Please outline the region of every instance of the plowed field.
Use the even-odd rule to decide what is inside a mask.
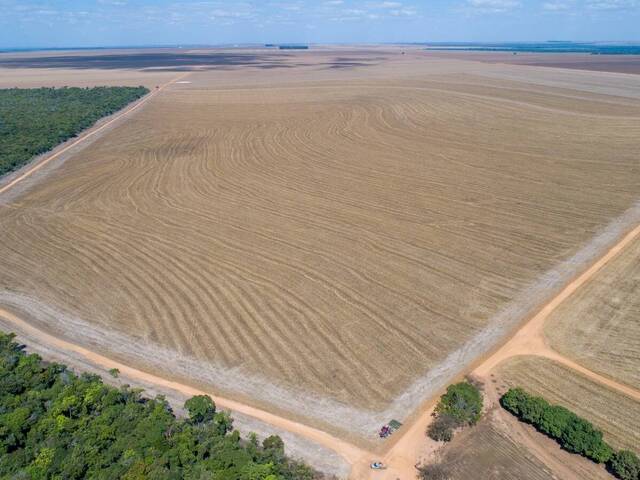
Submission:
[[[0,303],[29,316],[39,325],[104,352],[165,374],[212,385],[226,394],[274,406],[289,413],[366,435],[389,416],[406,416],[422,398],[500,338],[517,321],[542,288],[571,273],[571,262],[554,271],[636,203],[640,177],[636,147],[640,138],[640,103],[629,83],[629,98],[590,92],[595,88],[586,80],[572,89],[548,86],[548,68],[540,81],[532,67],[499,67],[462,61],[425,60],[418,54],[376,58],[377,65],[334,68],[322,63],[243,73],[243,70],[192,72],[189,84],[173,84],[120,125],[71,158],[40,182],[0,206]],[[530,68],[532,82],[513,79],[513,68]]]

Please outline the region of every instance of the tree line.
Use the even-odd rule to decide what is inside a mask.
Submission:
[[[101,118],[119,110],[131,102],[145,95],[149,90],[144,87],[104,87],[82,88],[74,87],[21,89],[17,88],[0,89],[0,175],[19,168],[33,157],[46,152],[92,125]]]
[[[623,480],[640,480],[640,460],[634,452],[627,450],[616,451],[603,440],[602,432],[595,427],[589,422],[562,406],[550,404],[543,398],[531,395],[521,388],[511,388],[500,399],[501,406],[523,421],[532,425],[539,431],[556,440],[564,450],[582,455],[598,463],[605,463],[608,470],[615,476]]]
[[[260,443],[254,434],[244,440],[233,426],[233,420],[227,412],[218,410],[209,396],[196,396],[184,402],[189,418],[176,418],[165,397],[145,398],[139,390],[125,386],[118,388],[105,385],[99,376],[85,373],[78,376],[61,364],[44,362],[37,354],[26,354],[24,347],[14,341],[15,335],[0,332],[0,478],[59,479],[115,479],[135,480],[148,479],[285,480],[310,480],[320,477],[311,468],[286,456],[282,440],[277,436],[268,437]]]

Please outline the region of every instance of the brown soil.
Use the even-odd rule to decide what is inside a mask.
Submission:
[[[448,473],[451,480],[481,479],[485,480],[512,479],[542,480],[553,478],[566,480],[583,478],[598,479],[609,479],[609,474],[601,467],[596,466],[583,459],[575,460],[570,453],[560,451],[557,446],[538,439],[532,441],[530,435],[540,435],[535,432],[528,432],[526,426],[502,418],[500,410],[494,406],[476,426],[459,432],[451,443],[444,446],[437,457]]]

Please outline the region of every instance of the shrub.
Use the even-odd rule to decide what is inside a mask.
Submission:
[[[439,463],[435,464],[429,464],[421,465],[418,469],[418,478],[421,480],[447,480],[450,478],[450,474],[444,465]]]
[[[434,440],[448,442],[452,440],[453,436],[453,431],[457,428],[461,426],[461,423],[455,418],[447,414],[438,415],[433,422],[432,421],[427,430],[427,435]]]
[[[481,394],[477,386],[468,382],[461,382],[448,387],[446,393],[441,397],[439,402],[434,411],[435,420],[428,426],[426,434],[431,438],[437,441],[451,441],[455,429],[462,426],[475,424],[479,419],[481,415],[483,402]]]

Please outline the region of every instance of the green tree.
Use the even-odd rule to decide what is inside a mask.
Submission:
[[[557,405],[551,405],[540,397],[531,396],[521,388],[514,388],[509,390],[501,397],[500,402],[502,406],[522,420],[532,424],[535,428],[556,440],[565,450],[582,455],[598,463],[608,462],[612,457],[614,451],[603,439],[602,432],[596,428],[589,422],[564,407]]]
[[[141,391],[127,386],[116,388],[105,385],[98,376],[86,374],[76,376],[63,365],[43,363],[38,355],[26,355],[23,348],[14,342],[14,336],[0,333],[0,382],[9,388],[0,388],[0,478],[67,479],[71,480],[120,478],[135,480],[139,479],[294,480],[313,480],[315,472],[304,464],[291,460],[284,455],[284,445],[278,437],[270,437],[260,446],[254,436],[245,442],[233,428],[233,420],[227,412],[216,412],[210,397],[200,396],[187,400],[185,407],[190,413],[190,419],[176,419],[165,397],[145,398]]]
[[[483,402],[479,389],[467,382],[460,382],[449,386],[446,392],[441,398],[435,410],[437,415],[448,415],[456,419],[462,424],[466,424],[473,425],[480,419],[482,410]]]
[[[185,408],[188,410],[191,421],[196,424],[206,422],[213,420],[216,413],[216,409],[215,404],[209,396],[205,395],[199,395],[193,397],[185,402]]]
[[[99,119],[115,112],[149,92],[145,87],[119,87],[65,88],[0,89],[0,175],[18,168],[33,157],[51,149],[60,143],[66,141],[92,125]]]

